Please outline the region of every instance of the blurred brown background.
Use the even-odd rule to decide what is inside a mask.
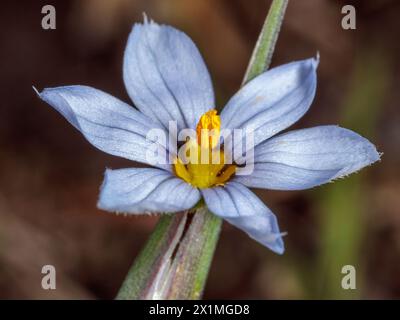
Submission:
[[[96,202],[105,167],[117,168],[133,166],[131,162],[104,154],[93,147],[57,113],[36,97],[31,86],[39,88],[73,84],[86,84],[108,92],[128,102],[122,79],[122,59],[127,37],[134,22],[142,20],[142,11],[158,22],[170,24],[185,31],[195,41],[209,66],[220,106],[237,90],[270,3],[263,0],[108,0],[50,1],[3,1],[0,16],[1,107],[0,112],[0,298],[23,298],[110,299],[114,297],[130,265],[152,230],[157,218],[148,216],[122,217],[96,209]],[[277,256],[259,245],[237,229],[224,224],[204,298],[255,298],[259,299],[284,298],[400,298],[400,92],[398,84],[400,80],[400,1],[390,0],[339,1],[335,0],[291,0],[273,60],[276,65],[321,54],[317,95],[310,112],[294,127],[307,127],[324,124],[338,124],[357,131],[372,141],[384,155],[382,161],[349,178],[308,191],[294,192],[256,191],[279,218],[281,229],[287,231],[285,256]],[[342,265],[353,264],[357,270],[357,290],[343,290],[340,285]],[[44,291],[41,287],[41,269],[47,263],[57,268],[57,290]],[[357,30],[341,29],[341,7],[346,4],[355,5],[357,12]],[[41,7],[50,3],[56,7],[57,30],[41,29]]]

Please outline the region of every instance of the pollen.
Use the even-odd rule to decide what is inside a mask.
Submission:
[[[179,154],[174,164],[174,170],[176,175],[193,186],[199,188],[206,188],[224,185],[234,174],[236,170],[236,165],[231,163],[226,163],[226,156],[219,143],[221,122],[216,110],[212,109],[201,116],[196,128],[197,140],[192,139],[188,141],[182,146],[183,150]]]

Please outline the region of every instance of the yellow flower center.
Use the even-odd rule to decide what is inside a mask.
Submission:
[[[226,164],[224,151],[214,147],[218,146],[220,134],[220,118],[216,110],[213,109],[202,115],[196,127],[197,141],[191,140],[187,141],[183,147],[183,152],[184,160],[178,157],[174,164],[174,170],[176,175],[185,181],[198,188],[206,188],[224,185],[236,171],[236,164]]]

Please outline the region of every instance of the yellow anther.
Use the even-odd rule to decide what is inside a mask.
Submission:
[[[196,128],[197,138],[198,144],[204,148],[209,147],[214,148],[218,144],[220,133],[221,122],[220,117],[215,109],[212,109],[207,112],[201,116]],[[208,140],[208,145],[207,143]]]
[[[183,147],[186,157],[185,162],[181,159],[177,158],[174,164],[174,170],[176,175],[185,181],[198,188],[207,188],[215,186],[222,186],[234,175],[236,168],[236,164],[226,164],[224,151],[214,147],[218,146],[221,122],[216,110],[211,110],[202,115],[196,128],[197,136],[197,144],[195,140],[187,141]]]

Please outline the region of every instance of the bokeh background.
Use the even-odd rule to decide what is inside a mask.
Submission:
[[[211,71],[220,107],[239,86],[270,2],[262,0],[93,0],[49,1],[2,1],[0,15],[1,106],[0,111],[0,298],[109,299],[114,297],[131,264],[157,221],[155,216],[122,217],[97,210],[96,202],[105,167],[118,168],[133,166],[129,161],[110,156],[95,149],[55,111],[36,97],[31,86],[39,88],[71,84],[85,84],[101,89],[129,102],[122,80],[122,59],[127,37],[134,22],[141,21],[143,11],[156,21],[173,25],[188,33],[199,47]],[[282,229],[287,231],[285,256],[277,256],[252,240],[239,230],[225,224],[216,252],[204,298],[251,299],[400,298],[400,87],[400,1],[394,0],[291,0],[272,62],[272,66],[321,54],[317,96],[308,114],[293,127],[298,128],[326,124],[338,124],[356,131],[373,141],[384,155],[382,161],[346,179],[312,190],[296,192],[256,191],[277,215]],[[46,264],[55,265],[57,272],[57,290],[44,291],[41,287],[41,267]],[[355,265],[357,272],[357,290],[343,290],[340,285],[342,265]],[[357,30],[341,29],[341,7],[346,4],[355,5],[357,12]],[[41,9],[47,3],[56,7],[57,30],[43,30]]]

